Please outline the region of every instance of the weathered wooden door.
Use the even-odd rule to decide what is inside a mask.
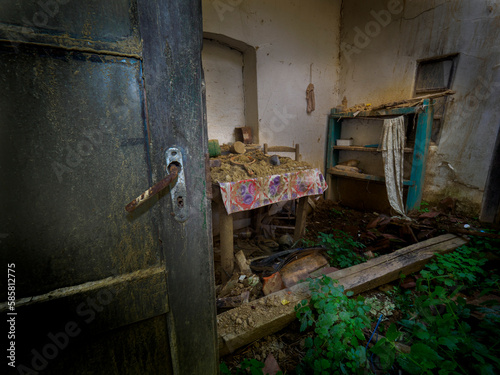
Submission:
[[[205,171],[206,132],[201,63],[202,22],[200,1],[172,0],[96,0],[73,2],[66,0],[0,0],[0,246],[3,275],[0,279],[0,310],[7,324],[4,337],[9,357],[1,365],[9,373],[32,374],[211,374],[217,372],[217,358],[210,220],[210,206],[206,196]],[[182,155],[186,186],[182,219],[177,216],[168,190],[132,214],[127,214],[123,206],[166,174],[165,151],[175,146]]]

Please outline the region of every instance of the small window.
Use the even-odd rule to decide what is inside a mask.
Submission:
[[[418,63],[415,90],[416,96],[428,93],[444,91],[451,88],[453,78],[455,69],[457,55],[455,55],[442,58],[422,60]]]
[[[458,54],[448,56],[422,60],[418,61],[416,78],[414,96],[421,96],[445,91],[451,88],[458,61]],[[440,131],[443,124],[447,100],[447,96],[435,98],[434,111],[434,119],[431,140],[438,145],[440,136]]]

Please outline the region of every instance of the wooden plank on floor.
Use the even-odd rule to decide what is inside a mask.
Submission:
[[[307,283],[300,283],[290,288],[282,290],[217,316],[220,355],[224,355],[267,335],[274,333],[285,327],[295,319],[295,307],[300,301],[311,298]],[[406,247],[393,253],[369,260],[365,263],[334,272],[328,275],[343,285],[346,291],[352,291],[357,294],[398,279],[401,274],[410,274],[423,268],[427,262],[437,254],[447,253],[466,243],[466,240],[451,234],[447,234]]]

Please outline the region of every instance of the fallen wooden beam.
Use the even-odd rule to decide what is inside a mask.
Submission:
[[[495,239],[500,239],[500,234],[486,232],[482,232],[475,230],[463,229],[450,226],[442,226],[441,228],[451,233],[462,234],[469,236],[474,236],[490,238]]]
[[[217,316],[220,355],[225,355],[260,338],[278,331],[286,326],[295,319],[295,307],[300,301],[310,298],[308,283],[300,283],[290,288],[285,289],[221,314]],[[409,274],[421,270],[435,255],[449,252],[466,243],[467,241],[452,234],[447,234],[406,247],[395,252],[372,259],[364,263],[328,274],[327,276],[339,281],[346,291],[352,291],[356,294],[372,289],[398,279],[401,274]]]

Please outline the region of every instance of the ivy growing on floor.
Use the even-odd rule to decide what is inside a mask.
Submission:
[[[346,233],[335,228],[332,233],[327,234],[320,232],[318,238],[319,244],[327,249],[327,253],[330,259],[330,264],[340,268],[346,268],[363,262],[365,260],[355,251],[365,248],[365,245],[353,239],[353,237]]]
[[[326,276],[313,280],[309,279],[311,295],[310,302],[304,300],[296,306],[296,314],[301,323],[300,331],[304,331],[310,326],[314,331],[314,337],[307,338],[305,342],[306,353],[302,363],[297,369],[297,374],[307,374],[312,371],[316,374],[326,375],[331,374],[349,374],[362,373],[367,367],[365,346],[361,343],[365,340],[363,330],[370,328],[370,321],[366,314],[371,308],[364,303],[364,298],[350,299],[353,293],[348,291],[345,295],[343,286],[336,285],[337,282]]]
[[[489,273],[483,269],[486,263],[484,252],[498,247],[498,241],[473,238],[469,243],[446,255],[439,255],[421,271],[415,293],[406,292],[403,298],[396,299],[400,309],[405,312],[407,318],[390,327],[392,334],[379,341],[371,350],[382,359],[380,363],[385,370],[396,364],[410,374],[495,374],[500,373],[500,307],[497,301],[479,306],[468,304],[462,292],[466,290],[470,292],[483,289],[481,295],[494,291],[498,293],[498,276],[495,270]],[[406,341],[411,347],[410,353],[399,353],[394,357],[387,354],[395,350],[395,341],[405,334]],[[473,313],[481,315],[480,319],[474,318]]]
[[[345,293],[342,286],[326,276],[320,279],[310,280],[311,300],[301,302],[295,309],[301,324],[301,331],[312,330],[312,336],[305,340],[306,353],[301,364],[296,370],[297,374],[325,374],[390,373],[401,369],[410,374],[500,374],[500,306],[496,303],[477,306],[468,304],[461,291],[481,288],[498,293],[499,277],[494,273],[485,271],[484,250],[496,248],[496,242],[477,239],[449,254],[439,256],[422,271],[414,292],[407,291],[395,298],[396,305],[406,314],[404,319],[390,326],[372,348],[367,349],[365,334],[374,326],[366,314],[370,309],[361,298],[351,299],[352,292]],[[396,342],[402,342],[412,349],[408,352],[401,352]],[[324,235],[323,239],[326,243],[332,237]],[[472,313],[481,314],[479,319],[473,317]]]

